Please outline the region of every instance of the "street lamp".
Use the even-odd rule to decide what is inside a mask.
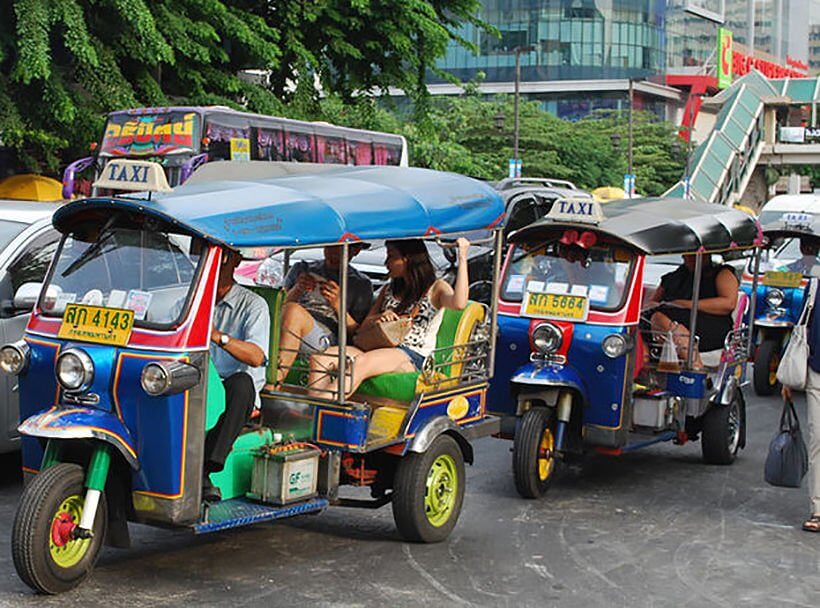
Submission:
[[[520,57],[521,53],[534,51],[535,47],[531,45],[520,45],[511,50],[515,53],[515,71],[514,94],[514,137],[513,156],[517,167],[519,155],[519,99],[520,77]]]

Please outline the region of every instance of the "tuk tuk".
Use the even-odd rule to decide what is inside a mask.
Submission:
[[[511,234],[500,287],[498,356],[489,399],[489,410],[503,417],[501,437],[513,440],[513,468],[517,491],[524,497],[537,498],[547,490],[560,463],[590,450],[615,456],[667,440],[682,445],[699,437],[705,462],[729,465],[745,442],[745,407],[741,387],[749,351],[749,335],[745,318],[748,299],[741,294],[734,312],[732,331],[719,341],[724,347],[712,352],[700,352],[697,330],[699,294],[705,256],[715,252],[757,248],[762,239],[756,219],[730,208],[685,200],[647,199],[616,201],[601,205],[595,201],[570,199],[556,202],[547,216]],[[690,254],[695,256],[688,344],[679,345],[665,333],[652,329],[649,322],[651,287],[643,283],[648,255]]]
[[[224,409],[224,391],[209,352],[219,271],[225,250],[293,250],[306,247],[339,247],[340,318],[345,318],[350,244],[385,239],[424,238],[447,245],[446,237],[467,231],[485,231],[495,248],[494,277],[499,277],[503,202],[487,184],[458,175],[405,167],[319,167],[269,163],[220,181],[198,181],[146,199],[134,196],[100,197],[71,202],[56,213],[53,224],[63,235],[23,339],[0,349],[3,370],[18,376],[26,485],[17,510],[12,537],[13,562],[21,579],[36,591],[53,594],[75,588],[91,571],[103,544],[128,547],[128,522],[189,529],[198,534],[325,510],[330,505],[372,508],[391,503],[399,533],[408,541],[433,542],[447,538],[459,516],[465,489],[464,462],[473,463],[471,439],[499,432],[499,419],[487,415],[485,405],[492,360],[495,307],[469,303],[463,310],[445,310],[435,348],[418,373],[390,374],[369,379],[350,397],[341,387],[317,396],[305,386],[297,362],[277,389],[263,394],[261,411],[238,437],[222,471],[209,477],[221,491],[221,502],[202,501],[204,437]],[[266,300],[271,318],[271,337],[265,372],[270,383],[276,380],[284,289],[261,285],[252,288]],[[161,168],[133,161],[121,162],[123,179],[164,186]],[[340,379],[349,376],[356,362],[346,355],[346,324],[339,323],[337,372]],[[343,498],[338,490],[345,485],[370,487],[372,499]]]
[[[756,394],[763,396],[773,394],[779,390],[776,372],[793,328],[803,310],[809,278],[820,276],[820,266],[817,255],[820,244],[820,233],[815,226],[815,216],[807,213],[789,212],[762,227],[766,242],[761,258],[756,299],[757,303],[753,317],[752,341],[754,345],[753,383]],[[754,270],[751,259],[744,273],[742,287],[745,292],[750,295]]]

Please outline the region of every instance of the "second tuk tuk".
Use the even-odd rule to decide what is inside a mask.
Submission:
[[[498,274],[504,204],[490,187],[466,177],[420,169],[392,167],[316,168],[266,162],[264,168],[246,167],[220,181],[198,181],[146,200],[132,196],[104,197],[71,202],[55,214],[54,226],[64,234],[23,339],[0,349],[1,366],[19,380],[26,486],[17,509],[12,538],[13,562],[22,581],[41,593],[57,593],[76,587],[90,572],[104,543],[127,547],[129,521],[206,533],[323,510],[330,505],[372,508],[391,503],[399,531],[406,540],[429,542],[444,540],[456,524],[465,493],[464,463],[474,460],[470,439],[499,432],[499,420],[486,414],[486,395],[492,362],[495,307],[470,303],[464,310],[445,310],[434,350],[420,372],[374,377],[350,397],[338,389],[318,396],[310,393],[294,368],[279,389],[262,395],[261,415],[238,436],[223,470],[210,476],[223,495],[220,502],[202,503],[204,440],[225,407],[223,387],[209,354],[218,276],[225,249],[339,247],[340,318],[345,318],[349,243],[381,239],[426,238],[437,240],[466,231],[486,230],[495,249],[495,278]],[[269,305],[271,332],[266,372],[269,382],[276,382],[283,289],[259,285],[254,289]],[[148,173],[162,183],[161,168],[129,161],[111,174],[149,186]],[[346,325],[339,323],[337,375],[345,378],[356,364],[345,353]],[[370,487],[372,499],[343,498],[338,491],[342,485]]]
[[[820,248],[820,234],[815,223],[816,216],[806,213],[788,212],[764,225],[763,232],[766,241],[759,267],[756,271],[751,259],[743,276],[742,287],[747,294],[751,294],[753,274],[758,274],[758,283],[753,320],[752,337],[754,361],[753,383],[757,395],[773,395],[779,388],[776,373],[793,328],[799,319],[804,307],[806,291],[810,278],[819,276],[820,266],[817,253]]]
[[[513,441],[513,467],[517,491],[524,497],[538,497],[547,490],[560,463],[589,449],[614,456],[666,440],[681,444],[699,437],[705,462],[729,465],[745,442],[745,408],[742,387],[749,348],[749,334],[745,317],[748,301],[745,295],[739,294],[731,331],[717,339],[718,349],[699,353],[698,322],[699,293],[705,257],[716,252],[757,248],[762,239],[756,219],[734,209],[684,200],[636,199],[612,202],[604,206],[588,200],[557,200],[547,216],[511,234],[500,287],[498,356],[488,409],[503,417],[502,436]],[[652,286],[643,284],[648,255],[684,254],[695,255],[688,344],[680,344],[666,333],[651,329],[649,320]]]

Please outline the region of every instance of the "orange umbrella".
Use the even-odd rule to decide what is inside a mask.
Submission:
[[[62,201],[62,183],[49,177],[33,174],[22,174],[8,177],[0,181],[0,198],[19,200],[48,201]]]

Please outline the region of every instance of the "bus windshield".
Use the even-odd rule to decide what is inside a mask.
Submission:
[[[138,223],[114,216],[101,227],[97,226],[73,233],[64,237],[48,280],[41,293],[40,307],[46,316],[62,316],[68,303],[78,303],[120,309],[134,310],[135,325],[162,328],[169,327],[179,322],[191,293],[204,248],[201,241],[184,234],[176,234],[149,222]]]
[[[198,148],[200,121],[197,113],[190,111],[171,111],[165,112],[137,114],[125,113],[113,113],[109,115],[99,153],[104,156],[128,156],[132,157],[159,156],[171,154],[196,152]]]

